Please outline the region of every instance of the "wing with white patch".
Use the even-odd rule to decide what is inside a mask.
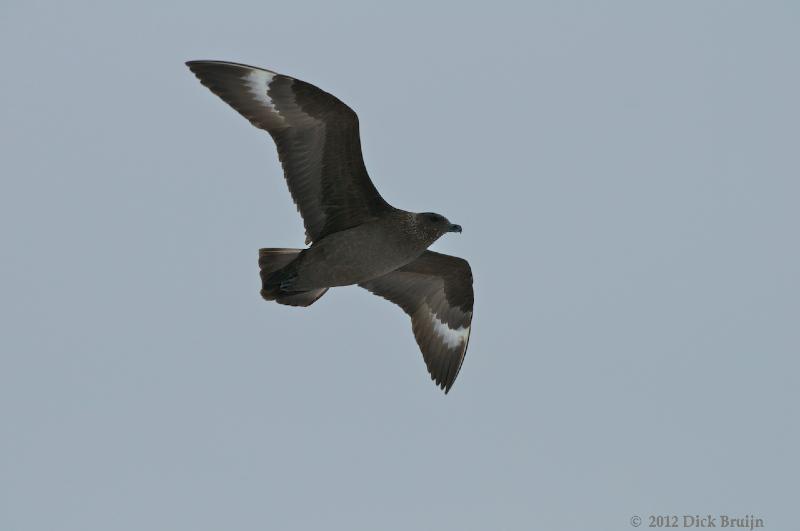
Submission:
[[[449,391],[459,372],[468,347],[474,303],[471,268],[465,259],[427,251],[413,262],[390,273],[358,285],[398,305],[411,317],[414,334],[432,378],[445,392]]]
[[[368,176],[362,156],[357,115],[349,107],[332,95],[308,83],[270,71],[241,64],[217,61],[192,61],[185,63],[202,83],[257,127],[267,131],[275,141],[289,189],[304,221],[308,243],[320,239],[326,235],[360,225],[391,208],[382,198]]]

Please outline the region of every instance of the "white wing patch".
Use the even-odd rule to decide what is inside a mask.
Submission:
[[[429,313],[433,323],[433,330],[442,340],[448,348],[453,349],[463,344],[469,337],[470,328],[462,326],[456,329],[452,328],[447,324],[438,319],[433,313]]]
[[[264,105],[272,111],[277,113],[272,101],[268,95],[268,88],[275,74],[264,70],[258,70],[254,69],[249,71],[245,81],[252,96],[260,103]]]

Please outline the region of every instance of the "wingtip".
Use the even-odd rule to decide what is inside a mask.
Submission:
[[[264,71],[274,75],[278,75],[278,73],[268,69],[241,63],[219,60],[189,60],[184,63],[190,70],[195,71],[196,68],[217,68],[238,69],[255,70]]]
[[[194,71],[198,68],[207,67],[216,64],[223,63],[225,62],[210,60],[189,60],[184,63],[190,70]]]
[[[431,379],[434,381],[435,385],[441,389],[446,396],[448,394],[454,383],[454,380],[448,382],[444,379],[440,379],[432,375],[431,374]]]
[[[189,69],[193,70],[198,67],[201,67],[205,65],[211,65],[221,63],[225,63],[221,61],[207,60],[189,60],[184,63]]]

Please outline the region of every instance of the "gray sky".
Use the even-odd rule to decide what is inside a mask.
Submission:
[[[761,516],[770,530],[796,526],[800,327],[799,142],[800,134],[800,6],[791,2],[539,2],[527,8],[493,1],[484,8],[407,2],[384,8],[365,2],[140,3],[4,1],[0,9],[3,97],[0,106],[0,298],[0,528],[8,531],[209,530],[628,530],[631,515],[717,513]],[[286,189],[272,142],[195,81],[182,62],[205,57],[261,65],[314,83],[349,103],[360,115],[366,164],[383,197],[400,208],[442,213],[465,228],[433,248],[469,259],[475,276],[476,308],[470,349],[460,377],[447,398],[430,382],[404,314],[396,307],[358,288],[335,289],[305,311],[260,300],[257,248],[303,245],[302,225]]]

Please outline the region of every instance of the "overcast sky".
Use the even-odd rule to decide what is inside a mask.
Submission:
[[[773,531],[796,527],[800,329],[800,157],[800,7],[794,2],[707,1],[486,3],[484,9],[460,3],[398,2],[382,7],[368,2],[3,2],[0,6],[0,146],[0,528],[6,531],[432,530],[629,530],[632,515],[755,514]],[[470,348],[459,378],[447,397],[430,382],[405,314],[393,305],[356,287],[334,289],[311,308],[295,309],[260,300],[257,248],[303,246],[303,226],[286,189],[272,141],[202,87],[182,63],[190,59],[222,59],[262,66],[315,83],[358,111],[367,168],[385,199],[402,209],[440,212],[465,229],[436,243],[433,249],[467,258],[473,267],[476,304]]]

